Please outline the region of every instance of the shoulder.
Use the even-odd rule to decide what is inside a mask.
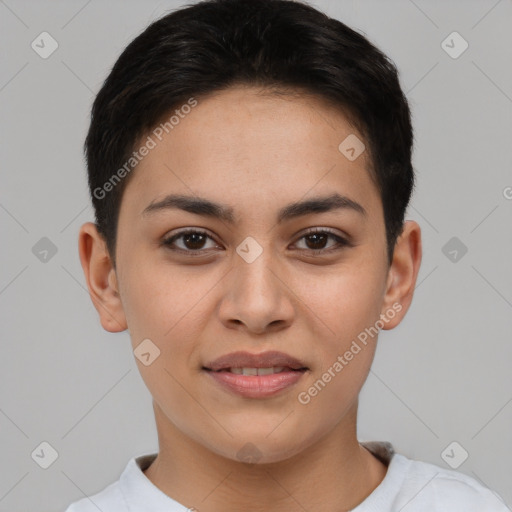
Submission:
[[[156,452],[137,456],[130,459],[118,480],[112,483],[99,492],[81,499],[70,504],[64,512],[96,512],[101,511],[108,512],[127,512],[137,510],[150,510],[163,509],[174,503],[148,480],[144,475],[143,471],[157,457]]]
[[[108,486],[100,492],[90,496],[81,499],[70,504],[64,512],[98,512],[98,510],[114,510],[117,512],[129,512],[120,488],[119,481],[116,481]]]
[[[411,510],[424,511],[443,510],[473,512],[511,512],[499,496],[473,478],[457,471],[443,468],[433,464],[409,459],[396,453],[394,458],[397,467],[403,471],[403,484],[397,505],[403,506],[415,503]]]

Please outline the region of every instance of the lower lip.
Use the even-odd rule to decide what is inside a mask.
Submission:
[[[272,396],[297,383],[306,371],[285,371],[274,374],[258,376],[250,376],[236,374],[225,371],[207,371],[208,374],[217,382],[229,390],[244,397],[251,398],[264,398]]]

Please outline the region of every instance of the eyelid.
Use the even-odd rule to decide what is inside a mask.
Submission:
[[[314,227],[308,228],[300,234],[299,239],[310,234],[321,233],[326,233],[342,239],[348,243],[350,239],[349,235],[342,233],[340,234],[338,231],[328,227],[324,227],[318,226],[320,227]]]

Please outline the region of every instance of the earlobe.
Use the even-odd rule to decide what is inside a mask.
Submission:
[[[404,228],[396,243],[392,262],[389,269],[385,293],[381,315],[387,316],[388,320],[385,324],[384,329],[391,329],[400,323],[410,306],[413,296],[422,256],[421,231],[420,226],[414,221],[405,221]],[[393,315],[388,314],[393,309]]]
[[[95,223],[89,222],[81,226],[79,234],[79,255],[91,299],[99,315],[101,323],[104,329],[110,332],[120,332],[127,329],[127,324],[119,292],[117,277],[103,237],[98,231]]]

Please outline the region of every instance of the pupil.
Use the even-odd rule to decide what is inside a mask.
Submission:
[[[185,244],[190,247],[188,248],[195,249],[200,249],[204,243],[204,235],[196,233],[191,233],[184,236]],[[189,241],[192,239],[192,242]],[[198,240],[201,239],[203,240]]]
[[[310,234],[312,235],[308,235],[307,240],[312,240],[310,239],[316,240],[316,244],[318,245],[319,238],[320,239],[322,239],[320,243],[321,247],[317,246],[311,247],[310,248],[316,249],[320,249],[324,247],[325,243],[326,235],[324,234]],[[312,245],[315,245],[315,241],[314,244]]]

